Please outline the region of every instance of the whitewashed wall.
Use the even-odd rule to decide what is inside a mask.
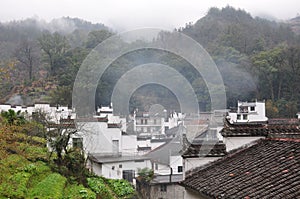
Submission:
[[[259,137],[224,137],[223,140],[226,146],[226,148],[227,152],[240,147],[244,145],[248,144],[256,140],[266,138],[262,136],[257,136]]]
[[[122,138],[121,142],[122,146],[121,150],[123,155],[137,154],[137,144],[138,146],[137,136],[135,135],[123,135]]]
[[[153,167],[154,167],[153,169],[155,174],[164,175],[169,175],[170,173],[170,166],[164,164],[158,163],[153,163]]]
[[[89,122],[83,123],[85,122],[77,124],[79,125],[80,131],[78,134],[83,138],[83,148],[86,152],[87,153],[112,153],[114,152],[113,147],[113,140],[118,140],[119,142],[119,151],[120,153],[122,148],[121,141],[121,132],[119,128],[107,128],[107,123],[103,122]]]
[[[208,163],[216,160],[220,158],[221,157],[200,157],[196,158],[186,158],[183,160],[184,168],[184,176],[186,171],[187,172],[188,171],[204,165]]]
[[[131,161],[114,162],[108,163],[99,164],[97,163],[93,163],[93,171],[96,175],[103,176],[107,178],[116,179],[122,179],[123,177],[123,170],[134,170],[135,172],[135,176],[138,176],[138,169],[147,168],[151,168],[151,164],[150,160],[144,160],[143,162],[139,161],[135,161],[133,160]],[[122,168],[120,168],[120,165],[122,165]]]
[[[170,166],[171,166],[173,170],[173,174],[181,174],[184,172],[178,172],[178,166],[183,166],[183,160],[181,156],[179,155],[177,156],[170,156]]]

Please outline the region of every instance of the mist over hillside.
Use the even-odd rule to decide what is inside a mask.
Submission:
[[[299,35],[300,33],[300,16],[298,16],[289,20],[288,21],[289,24],[292,29],[295,33]]]
[[[237,100],[267,100],[267,112],[269,116],[276,117],[280,116],[291,117],[300,109],[300,91],[297,85],[300,83],[300,38],[298,33],[299,17],[293,19],[286,23],[271,21],[261,18],[255,18],[245,11],[228,6],[222,9],[211,8],[206,15],[195,23],[187,23],[185,27],[178,27],[176,30],[189,36],[201,44],[212,57],[222,75],[226,89],[228,107],[235,106]],[[0,60],[1,74],[0,83],[1,87],[0,94],[3,103],[16,96],[21,96],[24,105],[41,101],[56,104],[71,105],[73,83],[82,62],[93,48],[110,36],[117,34],[103,24],[95,24],[76,18],[65,17],[48,22],[33,18],[20,21],[14,21],[0,24]],[[96,95],[96,104],[109,104],[112,91],[117,80],[127,71],[137,64],[149,61],[173,66],[185,77],[189,80],[196,93],[202,111],[209,110],[210,102],[207,86],[201,77],[195,75],[191,66],[184,60],[171,54],[146,50],[122,56],[110,66],[99,83]],[[169,109],[178,109],[178,103],[173,94],[157,85],[141,87],[132,97],[129,107],[137,107],[142,110],[163,100]]]

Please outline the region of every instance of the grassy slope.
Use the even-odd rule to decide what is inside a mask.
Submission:
[[[52,171],[47,161],[48,157],[47,149],[45,146],[46,142],[43,138],[25,136],[25,134],[19,133],[20,129],[19,127],[10,128],[1,126],[0,129],[0,198],[61,198],[65,199],[96,198],[106,199],[123,198],[130,198],[134,191],[128,182],[120,180],[110,180],[100,177],[96,177],[88,179],[89,188],[82,185],[74,182],[72,183],[65,177]],[[121,190],[130,190],[127,192],[123,192],[114,188],[119,186]]]

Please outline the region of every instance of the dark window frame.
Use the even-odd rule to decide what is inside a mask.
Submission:
[[[183,171],[183,166],[178,166],[177,169],[178,173],[182,173]]]
[[[72,144],[73,148],[78,148],[82,149],[83,147],[83,138],[72,138]]]
[[[160,187],[160,191],[163,192],[167,192],[167,185],[165,184],[161,184]]]

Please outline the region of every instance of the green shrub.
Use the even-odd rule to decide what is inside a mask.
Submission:
[[[146,168],[142,168],[144,169],[138,169],[138,176],[142,179],[148,182],[149,182],[153,179],[154,175],[154,171],[152,169]]]
[[[25,165],[29,163],[25,158],[21,156],[16,154],[13,154],[1,160],[0,161],[0,195],[7,196],[7,197],[12,196],[14,195],[14,198],[22,197],[24,193],[23,189],[24,185],[22,181],[22,180],[26,181],[27,179],[27,175],[25,179],[20,178],[18,172],[22,171],[22,169]],[[14,176],[18,178],[14,182]],[[14,193],[16,189],[17,193],[15,194]]]
[[[25,166],[25,168],[24,169],[29,171],[33,173],[32,174],[29,181],[28,182],[27,187],[29,188],[33,188],[35,186],[48,176],[52,172],[50,168],[46,163],[40,161],[33,163],[33,166]]]
[[[96,199],[96,194],[89,189],[84,187],[83,185],[79,185],[73,184],[74,185],[68,184],[64,191],[64,195],[63,199]]]
[[[30,174],[26,172],[19,172],[15,174],[10,176],[7,180],[6,182],[1,183],[0,189],[1,195],[5,196],[9,198],[25,198],[25,197],[27,194],[27,189],[26,185],[29,179],[31,174]]]
[[[48,199],[57,198],[62,198],[63,196],[63,190],[66,182],[66,178],[57,173],[53,173],[49,175],[43,180],[39,183],[32,189],[30,191],[30,198]]]
[[[50,168],[45,165],[45,163],[41,162],[31,163],[22,157],[17,155],[11,155],[5,159],[1,161],[1,178],[0,191],[0,195],[10,198],[26,198],[28,192],[28,188],[31,184],[35,185],[47,176],[41,176],[41,173],[44,173],[45,171],[50,172]],[[8,170],[4,171],[6,167]],[[15,167],[15,169],[12,168]]]
[[[12,174],[16,172],[17,170],[21,169],[26,165],[30,163],[27,159],[22,156],[15,154],[11,154],[13,155],[10,155],[6,158],[2,159],[0,162],[1,168],[5,168],[6,172],[8,172]]]
[[[23,144],[23,142],[20,146],[20,149],[26,153],[23,155],[27,156],[25,157],[31,160],[45,159],[45,161],[48,157],[48,149],[45,147],[39,147],[27,144]]]
[[[100,195],[102,199],[112,199],[114,198],[110,191],[106,185],[104,181],[101,177],[92,177],[87,179],[88,185],[91,189],[92,190],[98,195]]]
[[[132,185],[127,181],[123,179],[117,180],[111,179],[107,179],[108,183],[112,191],[119,197],[125,198],[124,197],[132,195],[135,191]]]

